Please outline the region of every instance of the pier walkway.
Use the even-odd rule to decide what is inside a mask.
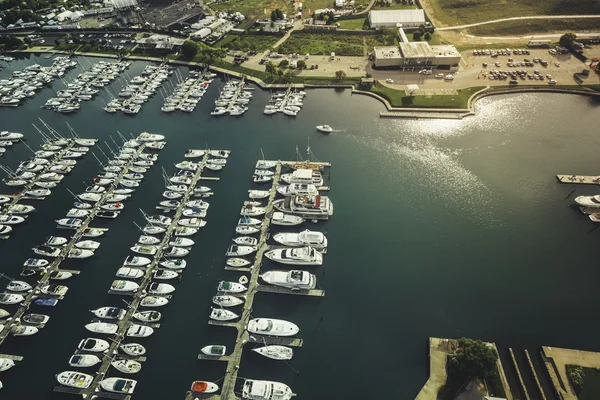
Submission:
[[[600,185],[600,176],[575,175],[571,175],[558,174],[556,177],[559,183],[581,184],[585,184]]]
[[[67,258],[70,251],[75,247],[75,243],[79,241],[90,224],[101,209],[101,205],[104,204],[107,197],[116,187],[118,182],[133,164],[137,157],[145,149],[145,145],[140,145],[137,150],[134,157],[131,158],[114,181],[105,192],[103,192],[100,200],[94,204],[80,226],[75,232],[71,239],[61,250],[60,254],[50,263],[45,272],[40,278],[37,283],[25,296],[25,300],[20,304],[18,309],[6,324],[4,328],[0,333],[0,345],[2,344],[10,332],[12,327],[18,324],[23,315],[27,312],[32,303],[36,298],[45,297],[57,297],[55,296],[40,294],[41,287],[49,284],[51,273],[58,270],[61,263]]]
[[[567,377],[566,368],[567,365],[576,365],[588,368],[600,368],[600,352],[595,352],[542,346],[542,355],[549,373],[552,383],[557,394],[562,400],[577,400],[577,396]]]

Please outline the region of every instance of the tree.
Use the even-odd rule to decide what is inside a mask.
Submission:
[[[297,63],[297,69],[302,69],[306,68],[306,62],[303,60],[298,60]]]
[[[421,39],[421,32],[417,31],[416,30],[413,34],[413,41],[420,41]]]
[[[459,371],[463,377],[486,379],[493,377],[497,373],[496,368],[496,364],[498,359],[498,355],[496,351],[485,343],[479,340],[475,340],[464,338],[458,340],[459,348],[455,357],[451,360],[452,366],[456,368],[458,373]]]
[[[576,34],[572,33],[567,33],[563,35],[562,35],[559,40],[560,45],[567,48],[572,48],[573,45],[577,37]]]
[[[346,77],[346,73],[342,70],[339,70],[335,72],[336,79],[339,81],[341,81]]]
[[[271,20],[273,21],[282,20],[283,18],[283,13],[280,9],[276,9],[271,12]]]
[[[284,73],[282,69],[277,69],[277,75],[281,77],[281,75],[282,77]]]
[[[583,368],[580,366],[574,365],[568,364],[570,365],[566,365],[566,369],[567,375],[577,394],[580,394],[583,387],[585,374]]]
[[[333,24],[335,21],[334,13],[332,12],[331,11],[328,15],[327,23],[329,24]]]
[[[427,41],[429,41],[431,38],[431,34],[428,32],[427,31],[424,35],[424,39]]]
[[[59,39],[55,39],[54,42],[55,46],[59,46],[60,44],[60,43]]]
[[[183,55],[186,59],[193,59],[196,55],[198,51],[198,46],[196,42],[189,40],[185,40],[181,47],[181,51]]]
[[[265,64],[265,72],[272,76],[275,72],[276,69],[272,62],[271,63],[270,61]]]
[[[290,70],[289,70],[283,75],[282,79],[281,77],[283,83],[290,83],[294,80],[295,74]]]
[[[279,66],[279,67],[284,68],[288,67],[289,63],[288,60],[284,59],[280,61]]]
[[[425,26],[421,24],[419,27],[419,32],[422,34],[420,35],[424,35],[425,31]]]
[[[30,47],[32,44],[32,39],[28,37],[25,37],[23,40],[23,41],[26,45]]]

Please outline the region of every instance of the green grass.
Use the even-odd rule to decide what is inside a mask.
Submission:
[[[434,18],[445,25],[458,25],[517,16],[554,15],[578,14],[585,15],[600,14],[600,2],[587,0],[548,0],[544,1],[534,0],[504,0],[499,2],[487,0],[426,0],[433,9]]]
[[[467,30],[474,35],[500,35],[504,34],[519,35],[542,32],[567,31],[573,31],[596,30],[600,23],[600,18],[587,18],[578,20],[556,20],[550,19],[511,21],[478,26],[470,28]]]
[[[350,19],[342,20],[338,21],[339,25],[339,29],[342,29],[361,30],[369,27],[368,26],[367,18],[357,18],[355,19]]]
[[[584,368],[584,372],[585,374],[583,386],[581,393],[578,397],[579,400],[596,400],[600,398],[600,372],[598,369],[590,368]]]
[[[402,4],[402,2],[394,1],[392,3],[388,5],[383,3],[384,2],[376,2],[374,5],[373,10],[405,10],[416,9],[420,8],[416,5]]]
[[[280,45],[278,49],[279,53],[286,54],[294,53],[301,54],[328,55],[334,51],[336,55],[345,56],[362,56],[364,53],[364,48],[363,35],[347,34],[328,34],[316,33],[294,32],[285,42]]]
[[[218,46],[232,50],[245,51],[255,50],[256,51],[263,51],[272,47],[281,37],[276,35],[248,34],[236,35],[230,35],[216,43],[214,47]],[[230,39],[223,42],[223,40],[229,38]]]
[[[472,95],[483,88],[483,86],[473,87],[459,90],[459,94],[454,96],[448,95],[407,96],[405,90],[397,90],[378,84],[371,89],[371,92],[378,94],[387,99],[393,107],[418,108],[468,108],[468,100]]]

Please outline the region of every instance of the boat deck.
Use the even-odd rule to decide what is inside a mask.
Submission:
[[[557,174],[556,177],[559,183],[581,184],[585,184],[600,185],[600,176],[575,175],[569,175]]]

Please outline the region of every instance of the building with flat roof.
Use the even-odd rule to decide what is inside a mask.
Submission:
[[[426,42],[403,42],[396,46],[374,47],[374,66],[387,68],[396,67],[404,70],[439,69],[454,71],[458,70],[461,56],[455,47],[451,45],[430,45]]]
[[[420,9],[414,9],[410,10],[382,10],[370,11],[368,15],[369,23],[371,28],[394,27],[401,27],[406,29],[417,28],[421,25],[429,26],[429,24],[426,20],[424,10]]]

